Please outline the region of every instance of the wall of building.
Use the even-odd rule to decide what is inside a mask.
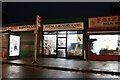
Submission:
[[[19,34],[21,38],[20,47],[20,57],[32,57],[34,54],[34,32],[20,32],[16,34]]]

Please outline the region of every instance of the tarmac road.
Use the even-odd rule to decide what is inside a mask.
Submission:
[[[112,80],[116,79],[118,80],[118,77],[120,80],[120,76],[116,75],[104,74],[99,74],[89,73],[77,72],[65,71],[55,70],[49,69],[45,69],[37,67],[22,66],[19,66],[7,64],[2,64],[2,78],[110,78],[107,80],[111,79]]]

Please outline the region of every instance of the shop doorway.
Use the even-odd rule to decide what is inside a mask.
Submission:
[[[64,58],[75,58],[82,59],[84,58],[83,51],[83,35],[82,31],[52,31],[50,32],[44,32],[43,35],[44,33],[43,38],[43,56],[45,57],[49,57]]]
[[[58,31],[57,42],[57,57],[64,58],[66,57],[66,51],[67,47],[66,49],[67,44],[66,46],[67,41],[66,43],[67,39],[66,31]]]
[[[57,51],[57,57],[62,57],[62,58],[66,57],[66,38],[64,38],[60,37],[60,39],[58,36],[58,40],[57,43],[58,41],[57,45],[59,45],[57,47],[58,51],[57,49],[58,53]]]

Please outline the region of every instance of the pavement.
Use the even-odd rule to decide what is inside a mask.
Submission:
[[[67,71],[82,72],[98,73],[115,75],[120,75],[120,61],[98,61],[82,60],[71,59],[57,58],[37,58],[37,63],[33,63],[33,58],[24,58],[11,60],[5,59],[4,58],[0,60],[1,63],[2,61],[2,64],[9,64],[21,66],[25,66],[38,67],[50,69],[60,70]]]

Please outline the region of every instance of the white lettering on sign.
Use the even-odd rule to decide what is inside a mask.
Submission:
[[[83,30],[84,29],[83,22],[78,22],[76,23],[71,23],[57,24],[49,24],[43,25],[43,31],[50,31],[63,30]]]

